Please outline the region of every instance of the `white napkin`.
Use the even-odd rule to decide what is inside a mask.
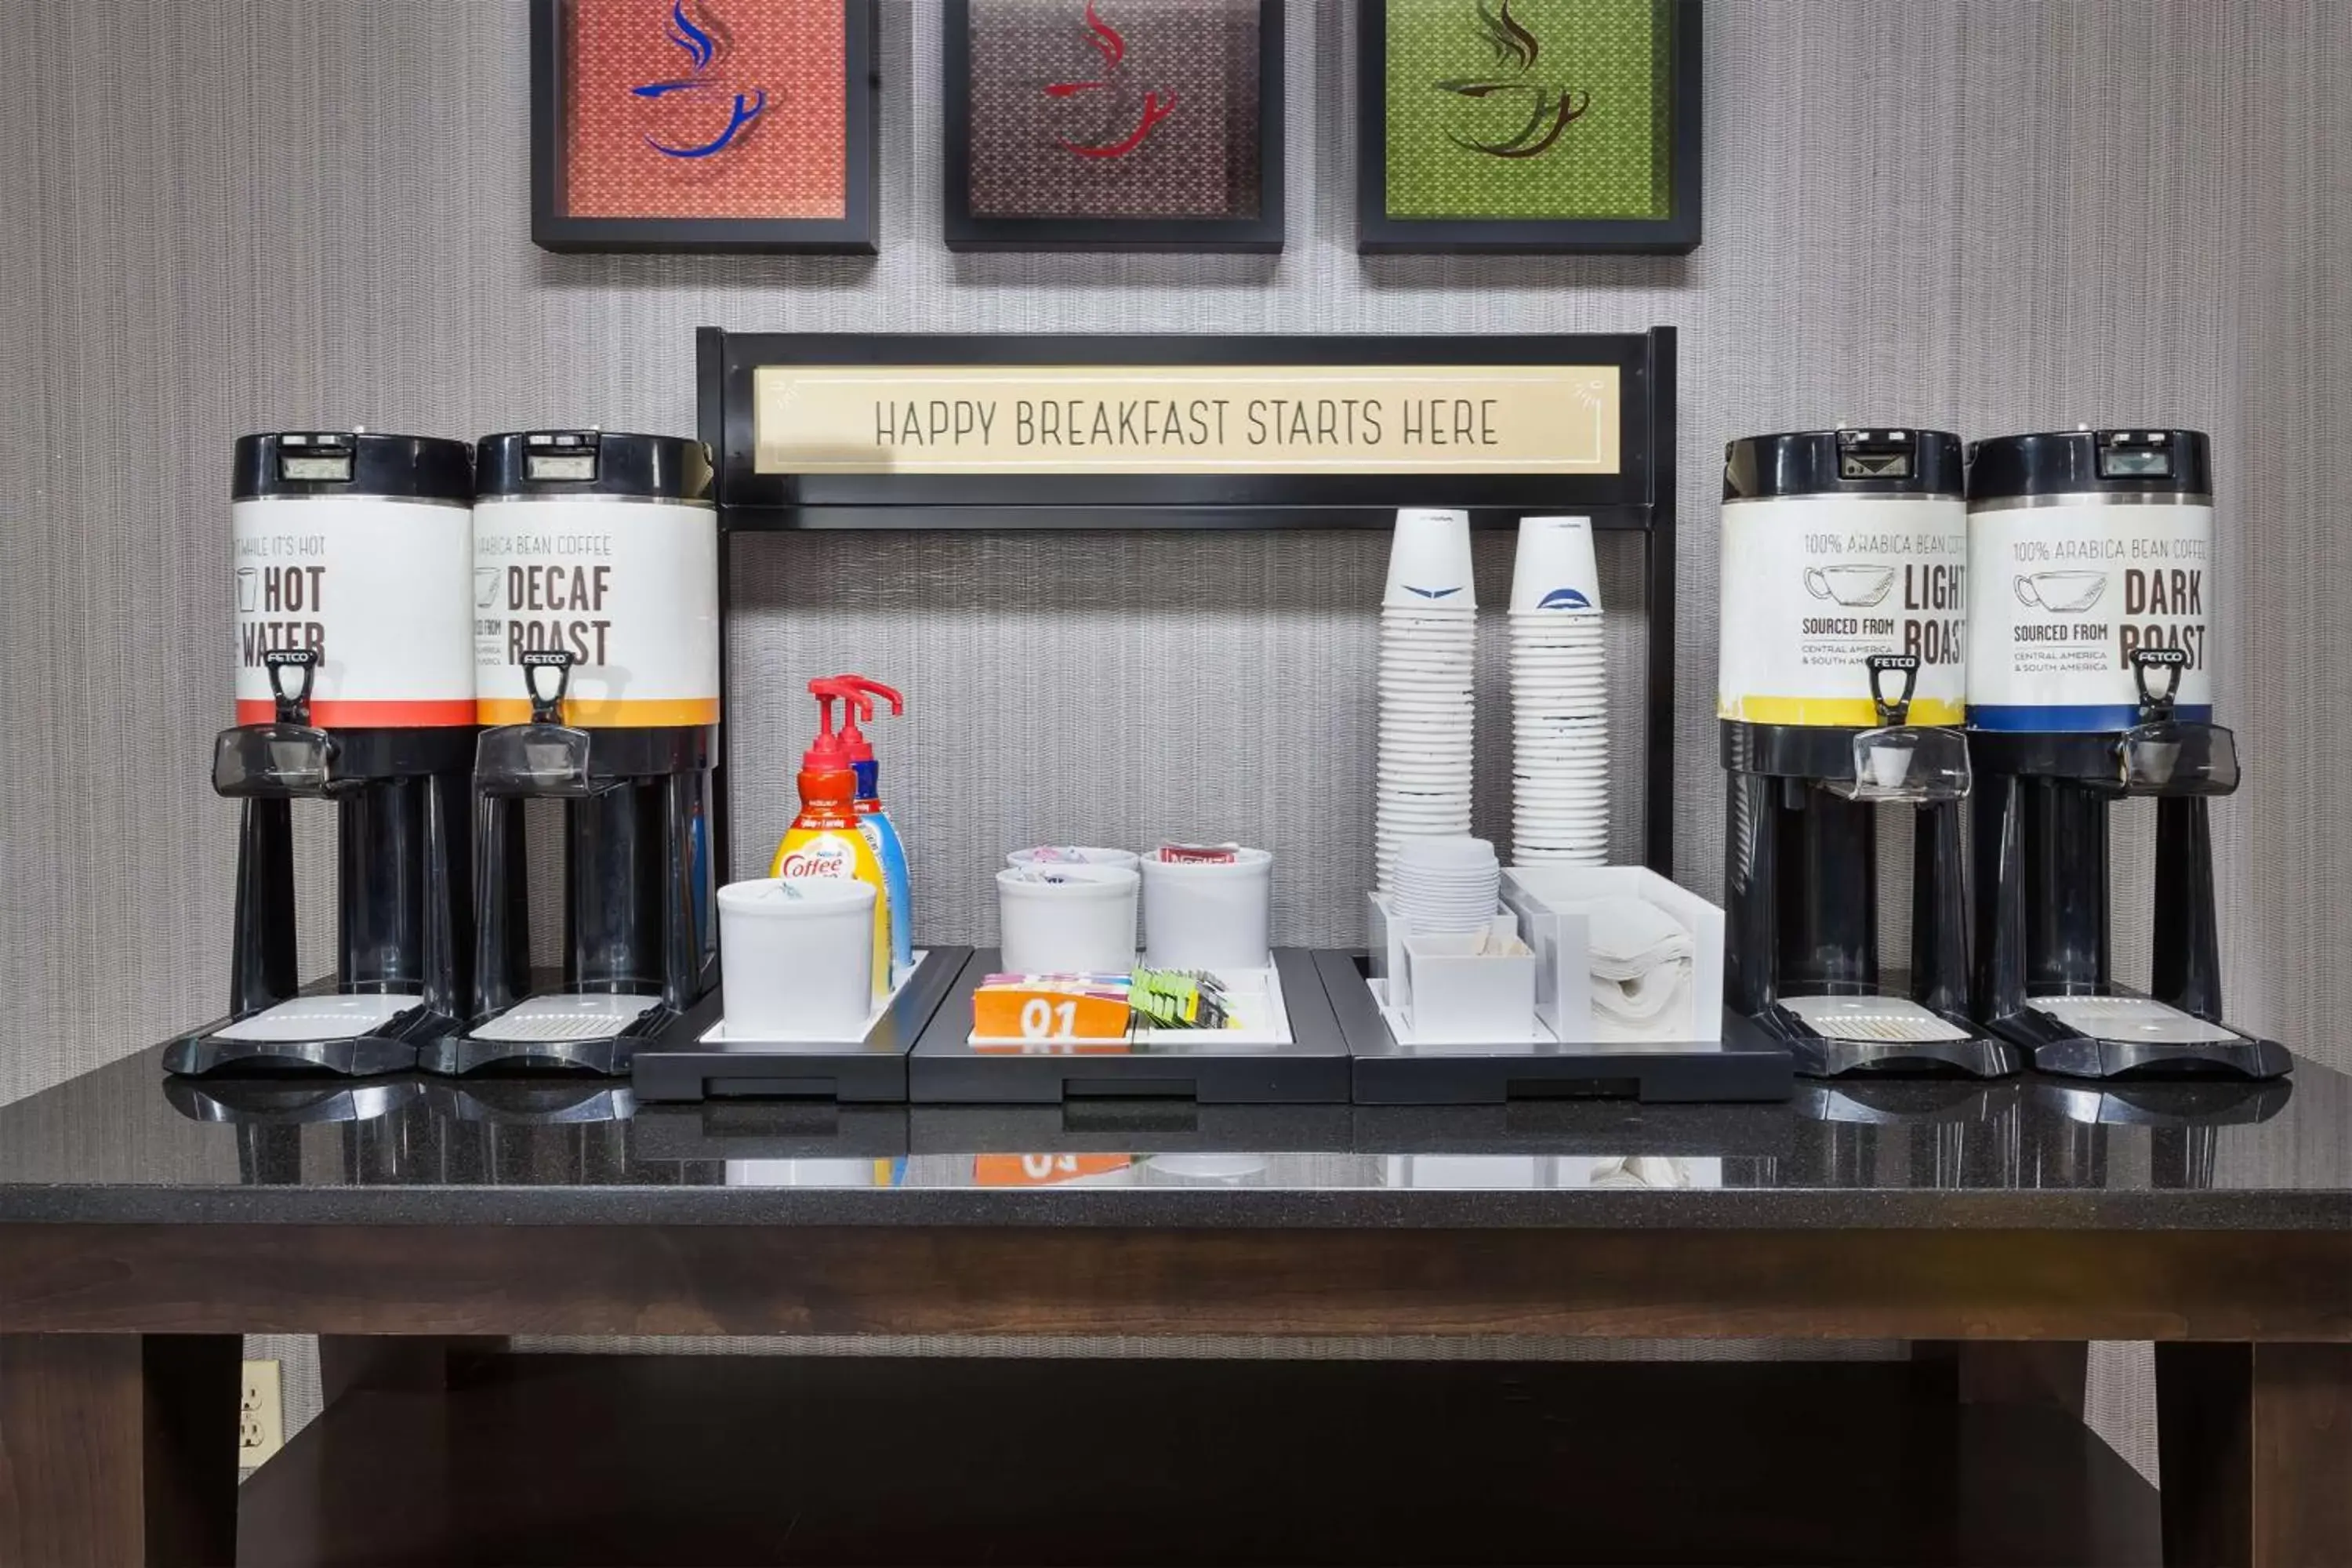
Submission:
[[[1598,979],[1640,981],[1652,971],[1677,962],[1686,966],[1696,951],[1690,932],[1666,910],[1640,898],[1620,897],[1593,900],[1587,908],[1591,973]]]

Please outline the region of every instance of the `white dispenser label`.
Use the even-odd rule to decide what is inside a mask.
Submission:
[[[1868,728],[1880,722],[1866,660],[1874,654],[1913,655],[1920,659],[1908,721],[1930,726],[1959,723],[1967,697],[1968,524],[1964,505],[1957,500],[1833,495],[1736,501],[1723,505],[1718,715],[1749,723]]]
[[[525,652],[560,650],[573,654],[565,719],[581,727],[707,726],[719,720],[719,647],[716,514],[711,509],[646,500],[484,500],[475,507],[474,626],[480,722],[500,724],[528,721],[530,702],[520,658]]]
[[[389,498],[254,498],[232,503],[232,574],[235,599],[234,691],[238,722],[267,722],[275,716],[275,699],[264,656],[274,649],[313,649],[320,656],[312,684],[311,720],[323,728],[466,726],[474,722],[474,670],[467,640],[470,530],[468,510]]]
[[[2211,599],[2211,509],[2205,504],[2072,504],[2000,508],[1972,511],[1970,618],[1975,633],[1969,670],[1970,721],[1976,728],[2012,731],[2116,731],[2137,721],[2139,696],[2130,655],[2138,647],[2178,647],[2188,655],[2177,698],[2182,718],[2206,719],[2212,701],[2206,626]]]

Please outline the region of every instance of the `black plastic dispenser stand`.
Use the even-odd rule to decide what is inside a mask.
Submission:
[[[456,1026],[467,989],[470,927],[465,900],[470,846],[463,826],[474,731],[470,727],[326,731],[310,722],[310,699],[320,656],[306,648],[274,650],[263,656],[276,695],[274,721],[225,730],[215,742],[214,785],[219,794],[240,801],[240,837],[233,923],[229,1017],[173,1040],[164,1055],[165,1070],[177,1074],[313,1072],[363,1077],[413,1068],[420,1047]],[[336,972],[333,984],[306,992],[298,976],[292,806],[297,799],[328,800],[336,805],[339,882]]]
[[[1974,741],[1988,777],[1975,806],[1975,853],[1982,889],[1976,1009],[1997,1033],[2025,1049],[2041,1070],[2090,1079],[2219,1075],[2266,1079],[2290,1072],[2294,1058],[2280,1043],[2242,1033],[2223,1022],[2209,800],[2234,792],[2240,780],[2234,739],[2229,729],[2170,718],[2184,656],[2178,648],[2136,649],[2132,663],[2140,694],[2140,722],[2121,733],[1980,733]],[[2150,991],[2142,998],[2116,984],[2111,970],[2110,805],[2135,795],[2158,801]]]

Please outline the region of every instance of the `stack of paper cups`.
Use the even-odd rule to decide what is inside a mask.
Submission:
[[[1462,511],[1406,510],[1398,512],[1381,612],[1379,665],[1380,717],[1375,829],[1376,887],[1388,889],[1402,843],[1422,837],[1465,837],[1470,831],[1476,614],[1467,514]]]
[[[1605,648],[1592,531],[1587,517],[1526,518],[1519,526],[1509,619],[1514,737],[1514,859],[1520,864],[1556,862],[1597,866],[1607,863],[1609,816]]]

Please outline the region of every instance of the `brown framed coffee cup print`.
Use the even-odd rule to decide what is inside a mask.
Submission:
[[[944,0],[943,89],[946,239],[951,249],[1278,250],[1283,240],[1281,0]]]

